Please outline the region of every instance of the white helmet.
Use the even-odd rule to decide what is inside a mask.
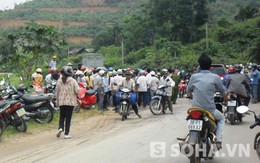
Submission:
[[[105,71],[104,70],[100,70],[99,73],[99,75],[104,75]]]
[[[84,74],[81,70],[77,70],[76,75],[84,75]]]
[[[113,75],[117,75],[117,71],[113,70]]]
[[[123,73],[122,69],[118,69],[117,72],[119,75],[122,75]]]
[[[153,76],[156,74],[154,73],[156,72],[152,71],[149,73]]]

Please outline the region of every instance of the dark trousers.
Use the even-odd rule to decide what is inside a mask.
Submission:
[[[162,105],[164,110],[166,110],[166,101],[168,105],[170,111],[173,112],[172,104],[171,100],[171,96],[164,96],[162,100]]]
[[[59,129],[62,129],[64,132],[64,123],[65,125],[65,135],[68,135],[70,131],[70,127],[72,115],[74,106],[60,106],[60,112],[59,125]]]
[[[138,109],[137,104],[134,104],[133,103],[132,108],[134,111],[137,116],[138,114]]]
[[[145,107],[148,105],[147,100],[148,102],[147,97],[147,92],[138,92],[138,104],[140,108],[142,102],[144,108]]]

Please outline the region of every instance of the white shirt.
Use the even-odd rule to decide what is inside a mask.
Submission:
[[[160,82],[158,78],[154,76],[152,76],[150,82],[150,88],[151,90],[156,91],[158,87]]]
[[[51,74],[48,74],[47,76],[46,74],[45,81],[47,85],[47,86],[51,86],[52,82],[51,78]]]
[[[124,78],[120,75],[118,75],[114,77],[110,84],[110,89],[113,90],[117,90],[118,88],[118,87]]]
[[[139,86],[138,87],[138,91],[141,92],[147,92],[148,86],[149,82],[148,84],[148,79],[143,75],[139,77],[138,76],[137,83]]]
[[[175,85],[175,83],[170,76],[168,76],[165,78],[162,76],[160,79],[160,84],[163,85],[169,86],[170,87],[166,88],[167,96],[172,96],[172,87],[176,86]]]

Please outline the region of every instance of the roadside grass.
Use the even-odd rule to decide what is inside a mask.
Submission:
[[[27,130],[25,133],[21,132],[19,132],[12,126],[8,126],[4,132],[2,136],[2,138],[10,138],[15,136],[24,135],[30,135],[34,133],[39,133],[44,130],[44,131],[56,129],[58,126],[59,116],[59,112],[55,112],[53,121],[49,123],[45,124],[41,124],[36,122],[33,120],[28,121],[27,124]],[[82,120],[87,118],[94,117],[100,115],[105,115],[106,113],[98,111],[95,107],[94,109],[87,110],[81,109],[79,113],[73,113],[73,115],[72,119]]]

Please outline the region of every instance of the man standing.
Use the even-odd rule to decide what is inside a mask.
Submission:
[[[172,113],[173,113],[172,102],[171,103],[172,91],[174,89],[172,89],[175,85],[175,83],[170,76],[168,71],[167,69],[163,69],[162,72],[162,77],[160,79],[160,83],[161,85],[165,85],[169,87],[166,90],[166,100],[163,100],[162,105],[163,103],[163,113],[165,109],[165,102],[169,103],[168,104],[169,109],[171,112]]]
[[[178,84],[179,84],[181,80],[179,74],[178,76],[178,72],[177,68],[176,71],[173,67],[171,70],[172,75],[171,76],[172,80],[177,84],[173,87],[172,97],[171,97],[173,105],[174,104],[176,104],[178,95],[178,90],[179,92],[178,88]]]
[[[148,104],[147,94],[148,88],[148,80],[144,75],[145,72],[142,70],[141,69],[139,73],[140,75],[137,80],[138,96],[138,104],[140,108],[142,102],[143,107],[143,109],[144,107],[145,109]]]
[[[216,108],[214,101],[214,95],[216,91],[220,92],[221,96],[223,96],[225,101],[227,101],[227,99],[225,91],[221,80],[219,76],[210,72],[209,70],[211,66],[212,62],[211,58],[209,56],[205,55],[201,55],[198,61],[201,71],[198,73],[192,75],[186,90],[188,96],[193,96],[192,105],[193,106],[199,107],[204,109],[210,112],[217,121],[216,138],[216,144],[218,149],[223,148],[221,147],[223,135],[223,130],[225,123],[225,118],[223,114],[218,110]]]
[[[252,64],[252,69],[250,73],[251,73],[251,80],[252,96],[252,103],[257,103],[258,86],[259,74],[258,69],[257,71],[257,66],[256,64]]]
[[[56,67],[56,60],[57,58],[55,54],[53,57],[52,55],[52,59],[49,65],[51,67],[49,68],[55,69]]]

